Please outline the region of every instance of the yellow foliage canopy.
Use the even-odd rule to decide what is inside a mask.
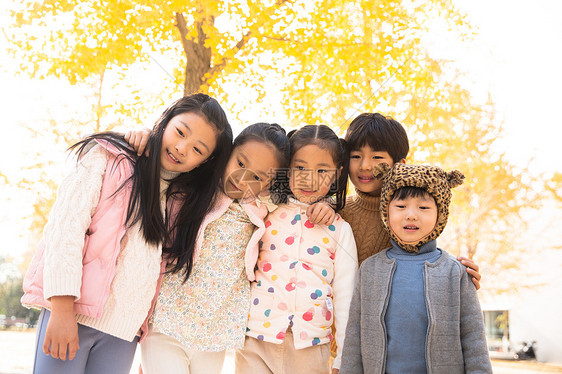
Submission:
[[[441,63],[429,57],[421,40],[435,19],[444,22],[462,38],[470,34],[467,24],[449,0],[439,0],[420,2],[327,0],[317,1],[173,1],[148,3],[136,1],[60,0],[30,0],[12,13],[16,28],[11,29],[11,40],[25,56],[27,71],[36,76],[56,75],[76,83],[111,68],[121,68],[135,63],[148,61],[150,51],[181,56],[175,74],[176,81],[183,82],[185,94],[196,91],[209,92],[225,99],[229,93],[222,90],[222,83],[234,76],[244,75],[244,83],[262,96],[267,94],[263,83],[267,74],[276,73],[284,80],[282,103],[296,123],[325,123],[342,125],[350,109],[358,106],[373,94],[385,80],[395,75],[396,84],[387,87],[385,95],[396,95],[395,87],[404,87],[416,91],[433,83]],[[380,104],[373,100],[370,107]]]
[[[464,16],[455,9],[451,0],[414,1],[376,0],[256,1],[172,0],[161,2],[98,0],[28,0],[12,13],[14,24],[6,31],[14,46],[13,52],[22,58],[22,68],[35,77],[55,76],[76,83],[93,76],[103,78],[105,70],[122,69],[148,61],[152,52],[173,57],[176,65],[173,75],[177,83],[183,85],[185,94],[197,91],[208,92],[228,103],[224,82],[235,81],[258,93],[260,99],[267,95],[268,76],[274,75],[281,83],[282,105],[294,125],[325,123],[343,133],[351,118],[359,112],[378,111],[393,116],[405,125],[412,141],[411,162],[431,162],[447,169],[460,168],[467,177],[466,184],[456,191],[451,225],[454,233],[452,244],[457,248],[466,248],[471,257],[485,240],[486,249],[500,255],[509,240],[509,225],[519,218],[519,211],[535,200],[525,176],[492,149],[501,127],[495,122],[493,104],[475,105],[467,90],[446,75],[447,64],[429,55],[423,42],[430,28],[437,22],[443,24],[460,39],[469,38],[472,31]],[[104,111],[98,106],[98,122]]]

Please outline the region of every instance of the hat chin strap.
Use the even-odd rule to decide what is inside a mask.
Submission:
[[[402,240],[392,231],[391,231],[390,235],[391,237],[400,247],[408,252],[414,253],[418,253],[419,251],[419,247],[427,242],[422,239],[421,240],[414,242],[406,242]]]
[[[424,237],[417,241],[412,242],[408,242],[403,240],[398,237],[392,229],[389,230],[391,238],[397,243],[400,247],[408,252],[414,253],[418,253],[420,247],[429,242],[435,239],[439,236],[439,233],[436,234],[435,226],[432,231]]]

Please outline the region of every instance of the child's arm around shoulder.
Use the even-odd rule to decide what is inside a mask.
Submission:
[[[311,223],[321,225],[332,225],[337,215],[333,207],[328,203],[324,201],[319,201],[309,206],[306,211],[306,214],[309,219]]]
[[[148,143],[149,138],[152,131],[146,128],[140,130],[136,130],[128,131],[124,136],[125,141],[127,141],[130,146],[136,151],[138,156],[144,155],[148,157],[150,150],[146,147]]]
[[[348,322],[351,302],[357,274],[358,262],[356,245],[350,225],[346,222],[342,220],[337,246],[334,267],[333,293],[334,315],[336,331],[336,340],[338,348],[337,355],[333,363],[333,368],[339,369],[342,355]]]
[[[466,271],[471,275],[471,279],[475,286],[478,291],[480,288],[481,275],[479,272],[479,266],[471,259],[466,258],[461,256],[462,257],[457,257],[457,260],[461,262],[465,267],[466,265]]]

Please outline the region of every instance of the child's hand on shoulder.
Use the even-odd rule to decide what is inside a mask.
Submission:
[[[478,291],[480,288],[481,275],[479,272],[479,267],[473,260],[463,257],[458,257],[457,259],[465,266],[467,267],[467,272],[471,275],[472,281]]]
[[[331,205],[325,202],[318,202],[311,205],[307,208],[306,213],[311,223],[321,225],[331,225],[334,221],[337,215]]]
[[[139,157],[144,153],[148,158],[149,154],[149,150],[146,146],[150,136],[151,132],[150,130],[145,128],[145,129],[133,131],[129,131],[125,134],[124,138],[135,151],[137,151],[137,154]]]

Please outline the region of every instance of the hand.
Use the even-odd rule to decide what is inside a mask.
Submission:
[[[48,322],[45,337],[43,344],[43,351],[46,355],[50,354],[53,358],[65,361],[67,357],[67,349],[68,351],[68,359],[73,360],[79,347],[78,328],[73,307],[74,307],[74,296],[53,296],[51,299],[52,309],[50,318]]]
[[[467,271],[472,277],[472,281],[476,287],[477,290],[481,289],[480,288],[481,275],[479,272],[479,267],[473,260],[463,257],[458,257],[457,259],[465,266],[467,267]]]
[[[339,369],[333,368],[332,370],[332,374],[338,374],[339,373]]]
[[[149,154],[149,150],[146,146],[150,136],[151,131],[147,129],[143,129],[136,131],[129,131],[125,134],[124,138],[134,150],[136,150],[139,157],[144,153],[148,158]]]
[[[336,217],[336,214],[334,210],[328,203],[322,202],[318,202],[313,204],[308,207],[306,213],[309,218],[310,222],[314,224],[325,225],[331,225],[334,221]]]

